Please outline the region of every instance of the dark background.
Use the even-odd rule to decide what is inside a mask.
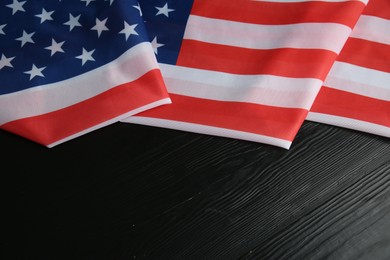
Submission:
[[[390,259],[390,139],[341,128],[310,122],[305,122],[289,150],[262,144],[139,125],[117,123],[49,149],[5,131],[0,131],[2,211],[0,248],[2,259],[222,259],[368,259]]]

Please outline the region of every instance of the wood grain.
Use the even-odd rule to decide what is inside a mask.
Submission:
[[[118,123],[49,149],[4,131],[0,132],[0,142],[3,149],[1,182],[3,192],[3,211],[8,220],[2,223],[1,253],[7,259],[248,259],[390,259],[390,139],[311,122],[305,122],[289,151],[271,146],[242,141],[150,127]]]

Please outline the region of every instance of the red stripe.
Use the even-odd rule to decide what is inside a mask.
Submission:
[[[1,126],[2,129],[9,131],[44,145],[48,145],[67,137],[121,115],[152,102],[160,100],[168,97],[161,75],[159,70],[154,70],[147,73],[138,79],[132,82],[118,86],[94,97],[71,106],[50,113],[17,120],[7,123]]]
[[[332,65],[337,56],[335,53],[325,50],[303,49],[284,48],[267,50],[258,50],[228,46],[208,43],[192,40],[184,40],[180,52],[177,62],[177,65],[189,67],[244,75],[267,74],[290,77],[313,78],[324,80]]]
[[[390,102],[388,101],[380,100],[352,93],[326,87],[322,87],[310,111],[355,119],[390,127]]]
[[[376,16],[382,18],[386,19],[390,19],[390,1],[388,0],[370,0],[367,5],[363,12],[366,15]]]
[[[173,102],[168,106],[163,106],[137,114],[138,116],[171,120],[234,130],[269,136],[291,141],[293,140],[299,128],[307,115],[307,111],[303,109],[299,109],[285,108],[270,106],[247,103],[219,101],[203,99],[173,94],[169,94]]]
[[[390,72],[390,45],[383,44],[355,38],[349,38],[340,54],[337,59],[339,61],[345,62],[368,68],[369,68],[386,72]]]
[[[365,6],[362,2],[357,1],[337,2],[324,2],[318,1],[290,3],[280,3],[260,1],[224,0],[196,0],[190,14],[212,18],[259,24],[288,24],[310,22],[330,22],[344,24],[352,28],[355,24],[358,18]]]

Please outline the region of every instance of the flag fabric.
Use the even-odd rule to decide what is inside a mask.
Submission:
[[[390,0],[370,0],[344,47],[327,77],[312,107],[307,119],[313,121],[349,128],[383,136],[390,137]]]
[[[139,1],[146,27],[170,96],[173,104],[148,110],[122,120],[127,122],[175,129],[253,141],[289,148],[296,134],[306,117],[321,86],[366,5],[367,1],[354,1],[332,0],[327,1],[283,0],[266,1],[218,0],[170,1],[154,0]]]
[[[46,146],[51,147],[139,112],[170,102],[153,50],[146,32],[138,2],[134,0],[41,0],[33,1],[7,0],[0,3],[0,128],[22,136]]]
[[[7,0],[0,3],[0,128],[44,145],[51,147],[117,121],[161,127],[270,144],[288,149],[305,119],[390,137],[390,2],[386,0],[228,0],[43,0],[37,1]]]

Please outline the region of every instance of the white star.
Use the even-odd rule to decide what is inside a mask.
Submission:
[[[12,66],[11,61],[16,57],[13,57],[7,58],[3,53],[0,60],[0,71],[3,68],[7,66],[8,67],[13,67],[13,64]]]
[[[80,0],[86,2],[86,6],[88,6],[91,1],[96,1],[94,0]]]
[[[78,20],[79,20],[80,16],[79,14],[77,17],[75,17],[71,14],[69,14],[69,21],[66,21],[68,22],[64,23],[64,25],[68,25],[70,26],[69,30],[72,31],[73,28],[77,26],[80,26],[81,28],[81,25]]]
[[[155,54],[157,55],[158,54],[158,50],[156,50],[160,47],[164,46],[164,44],[161,44],[157,42],[157,37],[154,37],[154,38],[151,43]]]
[[[42,9],[42,13],[34,16],[41,18],[41,22],[39,23],[42,23],[47,20],[52,20],[54,19],[50,16],[55,12],[53,11],[47,12],[43,7]]]
[[[2,24],[4,25],[0,25],[0,34],[6,35],[5,34],[5,33],[3,29],[6,25],[7,24]]]
[[[139,2],[138,5],[133,5],[133,7],[137,9],[139,12],[141,17],[142,15],[142,11],[140,7]]]
[[[32,41],[32,36],[36,33],[34,32],[28,34],[27,32],[23,30],[23,35],[21,37],[17,38],[16,39],[16,40],[21,41],[21,47],[23,47],[27,42],[32,43],[34,43],[33,39]]]
[[[135,30],[135,28],[138,24],[129,25],[125,20],[124,22],[124,29],[123,29],[118,33],[122,33],[125,34],[126,40],[128,40],[129,36],[133,34],[134,35],[138,35],[138,34]]]
[[[43,70],[47,67],[42,67],[40,68],[36,67],[33,63],[32,68],[30,71],[23,72],[30,75],[30,80],[31,80],[36,76],[44,77],[43,73],[42,75],[42,70]]]
[[[24,10],[23,5],[24,5],[26,1],[24,1],[18,2],[17,0],[13,0],[13,3],[11,4],[5,5],[8,7],[13,9],[12,12],[13,16],[17,11],[21,11],[25,12],[25,8]]]
[[[51,56],[52,56],[57,52],[64,52],[62,48],[62,44],[63,45],[65,41],[59,42],[58,43],[53,39],[52,38],[52,42],[51,46],[46,47],[45,49],[47,49],[51,51]]]
[[[110,1],[110,4],[111,6],[114,0],[108,0]],[[107,0],[106,0],[104,1],[109,1]]]
[[[95,60],[92,56],[92,55],[95,50],[88,51],[83,48],[82,54],[76,57],[77,58],[82,60],[82,65],[83,65],[88,61],[95,61]]]
[[[175,11],[175,9],[172,9],[168,8],[167,2],[163,7],[154,7],[159,10],[158,11],[156,15],[156,16],[162,14],[166,16],[167,17],[169,17],[169,12]]]
[[[98,36],[99,38],[102,32],[103,31],[107,31],[109,30],[106,26],[105,24],[108,18],[105,19],[101,21],[100,20],[96,18],[96,25],[90,29],[92,30],[96,30],[98,34]]]

